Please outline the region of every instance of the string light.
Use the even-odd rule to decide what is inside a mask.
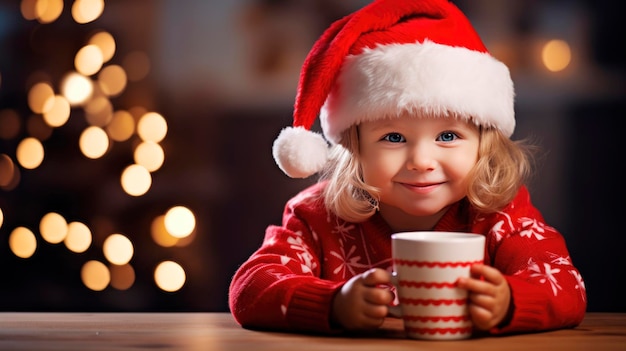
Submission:
[[[73,71],[65,72],[56,83],[49,74],[40,71],[31,75],[32,84],[26,93],[28,106],[33,115],[29,117],[26,127],[31,136],[20,140],[14,155],[0,154],[0,188],[7,191],[14,189],[20,181],[20,167],[28,171],[35,171],[44,161],[46,155],[45,142],[55,129],[66,127],[77,110],[83,111],[88,126],[79,131],[77,148],[90,160],[104,159],[116,143],[132,141],[134,164],[127,166],[120,175],[120,188],[133,197],[143,196],[151,189],[152,173],[158,171],[165,162],[165,150],[161,144],[168,132],[167,120],[160,113],[138,106],[127,109],[117,109],[111,99],[124,93],[129,81],[136,82],[146,77],[150,70],[150,59],[146,53],[138,50],[125,54],[121,65],[108,63],[116,55],[117,45],[114,35],[104,30],[96,30],[75,52],[73,58]],[[108,265],[96,259],[89,259],[82,265],[80,279],[85,287],[93,291],[103,291],[109,286],[120,291],[130,289],[136,281],[136,272],[131,263],[136,251],[130,236],[117,233],[105,237],[101,248]],[[95,239],[89,226],[81,221],[69,221],[60,213],[53,210],[40,219],[38,233],[45,244],[56,245],[62,243],[69,252],[77,254],[89,253]],[[154,242],[164,248],[185,245],[194,239],[196,222],[194,213],[185,206],[175,206],[152,220],[150,230]],[[64,11],[63,0],[21,0],[20,11],[24,19],[46,24],[56,21]],[[187,280],[184,268],[174,260],[157,263],[153,276],[156,284],[162,291],[173,292],[180,290]],[[26,227],[20,226],[13,229],[9,237],[9,248],[15,256],[26,259],[36,254],[38,243],[37,233]],[[104,0],[74,0],[70,9],[73,20],[79,25],[96,21],[104,11]],[[23,127],[19,113],[11,109],[0,110],[0,138],[10,140],[18,138]],[[0,208],[0,226],[6,223],[5,213]]]

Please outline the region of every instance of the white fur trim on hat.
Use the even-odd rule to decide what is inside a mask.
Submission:
[[[309,131],[303,127],[286,127],[280,133],[278,137],[274,141],[272,150],[274,159],[282,171],[289,176],[293,178],[306,178],[322,170],[328,159],[328,144],[321,134]]]
[[[508,68],[489,54],[464,48],[438,44],[425,39],[424,43],[380,45],[373,49],[365,49],[361,54],[348,56],[333,90],[327,99],[321,111],[320,120],[324,134],[329,141],[337,143],[342,132],[352,125],[365,121],[398,116],[405,112],[455,116],[472,120],[475,124],[497,128],[510,138],[515,126],[514,109],[514,91]]]

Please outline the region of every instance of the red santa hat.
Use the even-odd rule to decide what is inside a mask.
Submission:
[[[322,170],[327,161],[329,144],[340,142],[341,133],[353,125],[366,121],[399,116],[406,112],[464,118],[478,125],[496,128],[510,138],[515,126],[513,85],[508,68],[489,54],[485,46],[467,18],[455,5],[446,0],[376,0],[365,7],[333,23],[314,44],[302,67],[293,116],[293,125],[282,130],[273,145],[273,156],[279,167],[290,177],[305,178]],[[319,114],[323,136],[310,130]]]

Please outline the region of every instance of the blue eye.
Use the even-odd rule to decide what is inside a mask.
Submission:
[[[439,135],[437,139],[437,141],[450,142],[455,140],[458,139],[458,135],[456,133],[447,131],[449,132],[444,132]]]
[[[386,135],[381,139],[392,143],[396,143],[405,142],[406,140],[401,134],[397,133],[390,133]]]

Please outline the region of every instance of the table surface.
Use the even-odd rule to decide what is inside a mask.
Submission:
[[[397,319],[388,319],[380,330],[362,335],[325,336],[249,330],[241,328],[228,313],[44,313],[0,312],[0,350],[64,350],[224,350],[299,350],[360,350],[447,350],[454,349],[467,351],[508,350],[598,350],[626,350],[626,313],[589,313],[578,328],[538,333],[506,336],[490,336],[457,341],[427,341],[407,339],[402,329],[402,322]]]

